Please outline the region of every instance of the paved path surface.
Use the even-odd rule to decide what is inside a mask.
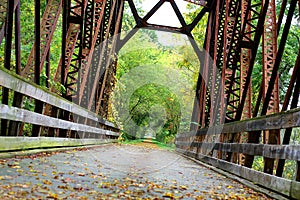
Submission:
[[[148,146],[134,145],[106,145],[99,147],[86,150],[74,150],[58,153],[59,152],[49,154],[43,153],[36,155],[0,160],[0,199],[43,199],[47,198],[58,199],[267,199],[267,197],[254,191],[211,170],[201,166],[173,152],[152,147],[149,143]]]

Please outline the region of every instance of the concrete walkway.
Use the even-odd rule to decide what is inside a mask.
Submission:
[[[256,192],[240,184],[177,154],[173,152],[154,147],[153,145],[123,145],[113,144],[82,150],[71,150],[64,152],[46,153],[42,153],[35,155],[6,159],[0,159],[0,199],[43,199],[47,198],[58,199],[269,199],[264,195]]]

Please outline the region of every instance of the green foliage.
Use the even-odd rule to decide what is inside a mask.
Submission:
[[[174,94],[172,94],[167,88],[157,85],[151,84],[140,88],[135,91],[130,100],[130,106],[129,106],[131,118],[134,120],[137,125],[149,127],[150,129],[155,130],[159,126],[163,125],[163,128],[156,133],[156,137],[159,141],[166,142],[172,139],[177,132],[179,124],[180,114],[180,105]],[[165,109],[165,113],[161,111]]]
[[[26,97],[25,97],[23,101],[23,108],[27,110],[33,111],[35,106],[34,101],[33,99]]]
[[[295,178],[296,169],[297,165],[296,161],[291,160],[287,160],[286,159],[284,168],[283,173],[283,177],[287,179],[294,180]]]
[[[290,179],[290,180],[294,180],[297,165],[296,161],[290,160],[286,160],[283,172],[283,178]],[[255,156],[255,157],[252,168],[257,171],[263,172],[264,162],[264,158],[261,156]],[[276,173],[275,169],[274,171],[274,175]],[[276,161],[275,163],[277,163]]]
[[[136,34],[123,48],[119,54],[119,62],[116,76],[118,80],[122,80],[123,76],[138,67],[146,66],[144,70],[130,80],[118,83],[123,85],[114,91],[121,96],[115,97],[115,99],[122,99],[122,95],[128,90],[126,89],[135,87],[135,80],[145,79],[150,80],[155,80],[163,82],[171,76],[167,71],[174,69],[182,70],[179,80],[175,78],[174,82],[187,80],[188,84],[182,84],[180,90],[182,94],[182,98],[178,100],[176,95],[170,91],[170,88],[164,87],[166,85],[152,84],[148,84],[136,90],[132,95],[129,102],[130,118],[141,128],[138,130],[132,129],[132,127],[124,125],[124,133],[123,135],[125,139],[134,139],[137,137],[142,137],[145,133],[142,131],[146,128],[155,130],[156,138],[163,143],[173,142],[174,137],[180,127],[185,128],[189,127],[190,116],[192,107],[192,100],[195,92],[189,93],[194,86],[197,79],[199,62],[190,44],[185,41],[188,39],[176,34],[167,34],[156,31],[152,31],[141,29]],[[124,108],[126,103],[121,103],[116,107]],[[114,114],[118,116],[118,109],[115,109]],[[183,43],[176,46],[176,42]],[[180,113],[182,109],[186,113]],[[157,130],[156,127],[163,127]],[[151,68],[152,65],[158,67]],[[187,123],[181,123],[182,120]]]

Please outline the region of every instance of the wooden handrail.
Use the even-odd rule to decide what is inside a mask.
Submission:
[[[198,129],[197,133],[193,132],[189,132],[177,135],[177,139],[181,138],[195,136],[199,136],[204,135],[211,134],[215,135],[217,133],[221,134],[245,132],[264,130],[272,130],[289,128],[300,127],[300,108],[296,108],[298,109],[294,109],[284,112],[282,112],[270,115],[262,116],[241,121],[234,122],[216,126],[208,128]]]
[[[20,93],[54,106],[82,117],[87,118],[94,121],[104,125],[116,129],[120,129],[112,123],[105,120],[100,117],[94,113],[84,108],[83,108],[76,104],[68,101],[61,97],[35,84],[30,82],[22,77],[11,72],[3,68],[0,68],[0,85],[7,88]]]

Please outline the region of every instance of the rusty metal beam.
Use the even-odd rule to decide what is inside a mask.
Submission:
[[[277,52],[277,39],[276,16],[276,7],[275,0],[270,0],[269,6],[265,21],[262,46],[263,46],[263,76],[262,81],[263,85],[262,89],[262,96],[264,100],[266,93],[269,84],[274,84],[273,89],[269,103],[268,110],[266,114],[270,114],[279,112],[279,94],[278,75],[277,71],[276,79],[274,83],[270,83],[271,74],[272,74]],[[274,130],[270,131],[263,131],[263,144],[280,144],[280,130]],[[265,158],[264,172],[272,175],[274,167],[274,159]]]
[[[21,72],[21,42],[20,38],[21,34],[20,19],[20,3],[18,3],[15,10],[15,20],[14,24],[15,32],[15,51],[16,65],[15,70],[16,74],[20,74]],[[22,135],[21,124],[20,122],[12,121],[10,121],[9,124],[8,135],[13,136],[17,136]],[[13,106],[16,107],[20,107],[20,106],[22,102],[22,96],[20,93],[16,92],[14,92]]]
[[[84,16],[86,9],[88,1],[89,0],[71,0],[71,5],[69,11],[69,17],[68,22],[69,26],[69,30],[74,27],[74,29],[73,29],[76,33],[77,39],[72,41],[72,49],[74,49],[73,53],[70,55],[71,59],[67,64],[65,62],[65,67],[68,68],[66,75],[65,85],[66,89],[66,98],[73,101],[73,102],[78,103],[78,87],[81,75],[80,72],[83,56],[82,52],[84,20]]]
[[[286,9],[287,4],[287,0],[283,0],[281,4],[280,12],[277,23],[277,35],[279,35],[280,29],[282,24],[283,16],[284,18],[284,13]]]
[[[281,36],[281,39],[277,53],[271,76],[266,94],[266,97],[262,107],[261,116],[266,115],[271,97],[274,88],[274,84],[276,80],[279,67],[283,53],[287,38],[291,24],[291,23],[297,2],[297,0],[292,0],[290,4],[290,5],[283,32]],[[252,143],[258,143],[259,141],[260,132],[255,132],[253,133],[249,133],[249,142]],[[245,166],[250,167],[252,166],[254,157],[252,156],[248,156],[247,154],[245,161]],[[266,3],[265,1],[265,5],[266,7]]]
[[[83,63],[84,72],[82,75],[82,79],[80,87],[79,96],[79,104],[85,107],[87,107],[88,101],[88,95],[90,91],[90,85],[85,85],[93,80],[91,76],[91,75],[92,61],[95,51],[94,53],[95,48],[100,48],[96,46],[99,33],[100,33],[101,26],[104,14],[105,4],[106,4],[106,0],[96,0],[95,3],[95,9],[96,7],[95,14],[95,26],[93,32],[93,34],[91,40],[91,45],[88,53],[87,54],[88,56],[85,63]],[[82,101],[83,97],[85,99]]]
[[[251,49],[247,48],[241,48],[240,57],[240,94],[242,94],[244,89],[245,81],[248,71],[250,63],[251,55]],[[242,30],[245,33],[241,33],[248,37],[246,38],[251,38],[251,26],[247,26],[246,22],[251,19],[251,14],[250,10],[251,6],[251,1],[249,0],[242,0],[241,5],[241,10],[242,18],[241,16]],[[250,80],[250,85],[248,88],[247,95],[247,99],[246,99],[241,119],[246,119],[251,118],[252,108],[252,93],[251,82]],[[233,141],[236,143],[246,143],[247,141],[247,133],[242,132],[244,133],[238,133],[237,135],[233,136]],[[231,157],[232,162],[236,162],[242,165],[244,164],[245,155],[241,154],[234,154],[232,158]],[[242,41],[239,42],[242,43]]]
[[[182,15],[175,1],[173,0],[170,1],[172,7],[175,12],[176,15],[180,22],[183,27],[187,25],[186,24],[185,20]]]
[[[247,96],[247,90],[250,86],[252,73],[259,44],[263,31],[263,27],[266,14],[267,10],[267,6],[269,2],[270,1],[266,0],[264,6],[259,6],[262,4],[251,5],[251,19],[246,21],[246,25],[249,26],[253,27],[254,30],[252,30],[248,33],[245,33],[243,37],[243,42],[250,44],[246,46],[252,47],[251,48],[251,58],[246,78],[244,84],[244,88],[243,92],[241,96],[241,101],[239,105],[238,111],[236,116],[236,120],[242,119],[241,118]],[[255,7],[261,7],[260,12],[256,11]],[[247,35],[251,33],[251,37],[250,39]],[[257,19],[259,21],[258,22],[254,24],[254,23]]]
[[[269,104],[271,100],[272,94],[275,84],[275,82],[278,76],[278,71],[281,60],[287,39],[291,24],[291,23],[293,16],[294,11],[297,4],[297,0],[292,0],[290,4],[290,6],[287,17],[283,32],[281,36],[281,40],[279,46],[274,64],[272,73],[270,79],[268,87],[266,94],[266,97],[262,108],[261,115],[263,115],[267,114]]]
[[[145,21],[145,22],[149,20],[165,2],[165,0],[160,0],[147,14],[143,17],[143,21]],[[131,2],[132,2],[132,0],[128,1]]]
[[[88,109],[93,111],[96,112],[96,109],[98,100],[99,84],[100,84],[102,79],[105,72],[106,63],[108,58],[108,42],[110,42],[110,37],[112,36],[110,30],[111,30],[111,26],[113,26],[112,21],[111,21],[115,12],[116,6],[117,5],[114,5],[112,0],[107,0],[104,9],[103,18],[100,25],[100,29],[96,40],[96,44],[97,48],[95,49],[94,54],[92,60],[92,67],[88,76],[91,81],[89,84],[89,92],[94,96],[88,95],[90,96],[87,96]]]
[[[197,131],[199,127],[201,119],[202,119],[203,113],[205,109],[205,104],[206,102],[202,94],[206,94],[206,88],[205,86],[207,82],[207,78],[204,73],[200,73],[203,71],[203,72],[208,70],[208,60],[211,55],[209,54],[205,55],[204,68],[200,68],[200,69],[197,82],[195,95],[193,109],[191,120],[192,123],[190,125],[190,131]],[[210,12],[209,15],[209,19],[207,23],[206,33],[204,46],[206,52],[210,52],[211,44],[212,31],[214,16],[215,12]]]
[[[139,26],[141,22],[141,18],[138,13],[134,3],[133,4],[133,0],[127,0],[127,1],[129,5],[134,18],[136,22],[137,26]],[[144,18],[145,20],[145,17]]]
[[[94,54],[93,61],[94,59],[93,67],[91,73],[90,73],[92,76],[91,80],[93,80],[92,84],[91,85],[90,95],[88,98],[88,108],[90,111],[95,103],[95,101],[94,103],[97,88],[101,77],[99,76],[104,73],[105,67],[103,64],[104,62],[106,65],[106,61],[107,57],[105,56],[108,50],[107,47],[108,40],[110,33],[109,31],[112,24],[113,13],[114,13],[116,6],[117,1],[113,1],[109,0],[111,1],[106,1],[104,18],[102,21],[100,34],[99,32],[97,40],[97,45],[101,45],[97,49]]]
[[[204,7],[198,14],[192,22],[192,23],[186,26],[185,30],[189,33],[193,32],[192,31],[203,17],[204,17],[205,14],[210,11],[210,9],[206,7]],[[183,27],[185,27],[184,25]]]
[[[105,63],[104,63],[106,67],[105,66],[105,70],[102,81],[100,78],[99,90],[100,88],[99,94],[96,100],[96,113],[98,113],[103,102],[104,98],[103,99],[104,94],[104,90],[106,85],[107,80],[109,71],[114,67],[114,58],[112,58],[115,53],[115,49],[118,38],[119,38],[117,34],[119,33],[120,29],[121,22],[123,11],[123,5],[124,1],[121,0],[116,6],[116,9],[114,13],[111,17],[114,17],[111,19],[115,21],[115,23],[114,25],[110,27],[110,33],[113,37],[111,39],[111,48],[107,49],[109,50],[108,54],[109,56]]]
[[[225,88],[225,100],[227,107],[226,116],[225,120],[229,122],[234,120],[237,112],[238,105],[240,101],[240,76],[241,71],[240,64],[240,55],[241,49],[240,45],[242,38],[243,31],[241,25],[241,5],[240,1],[231,1],[228,6],[229,6],[228,10],[229,10],[227,17],[229,19],[227,29],[227,37],[225,41],[227,41],[226,48],[226,58],[222,68],[223,72]]]
[[[6,26],[6,31],[5,36],[6,40],[5,45],[4,66],[4,67],[10,71],[12,46],[13,28],[13,24],[14,6],[14,2],[11,1],[7,1],[6,14],[7,12],[6,18],[6,22],[5,20]],[[2,104],[4,104],[8,105],[9,91],[7,88],[2,88]],[[7,120],[3,119],[1,121],[1,134],[2,136],[6,136],[7,132]]]
[[[45,11],[41,20],[40,31],[40,62],[40,71],[41,71],[43,67],[47,57],[54,32],[56,28],[62,5],[62,0],[49,0],[46,7]],[[22,72],[22,76],[27,77],[32,79],[33,77],[33,73],[36,59],[35,56],[35,51],[36,45],[34,44],[32,48],[25,67]]]
[[[34,65],[34,82],[38,85],[40,85],[40,80],[41,70],[40,66],[41,58],[41,19],[40,15],[41,7],[40,0],[35,0],[35,26],[35,31],[34,29],[35,35],[34,33],[35,39],[34,46],[35,50],[34,57],[35,60]],[[41,101],[37,100],[35,100],[35,107],[34,111],[37,113],[42,113],[43,111],[43,104]],[[40,136],[41,127],[38,125],[33,125],[32,128],[32,135],[33,137],[37,137]]]

